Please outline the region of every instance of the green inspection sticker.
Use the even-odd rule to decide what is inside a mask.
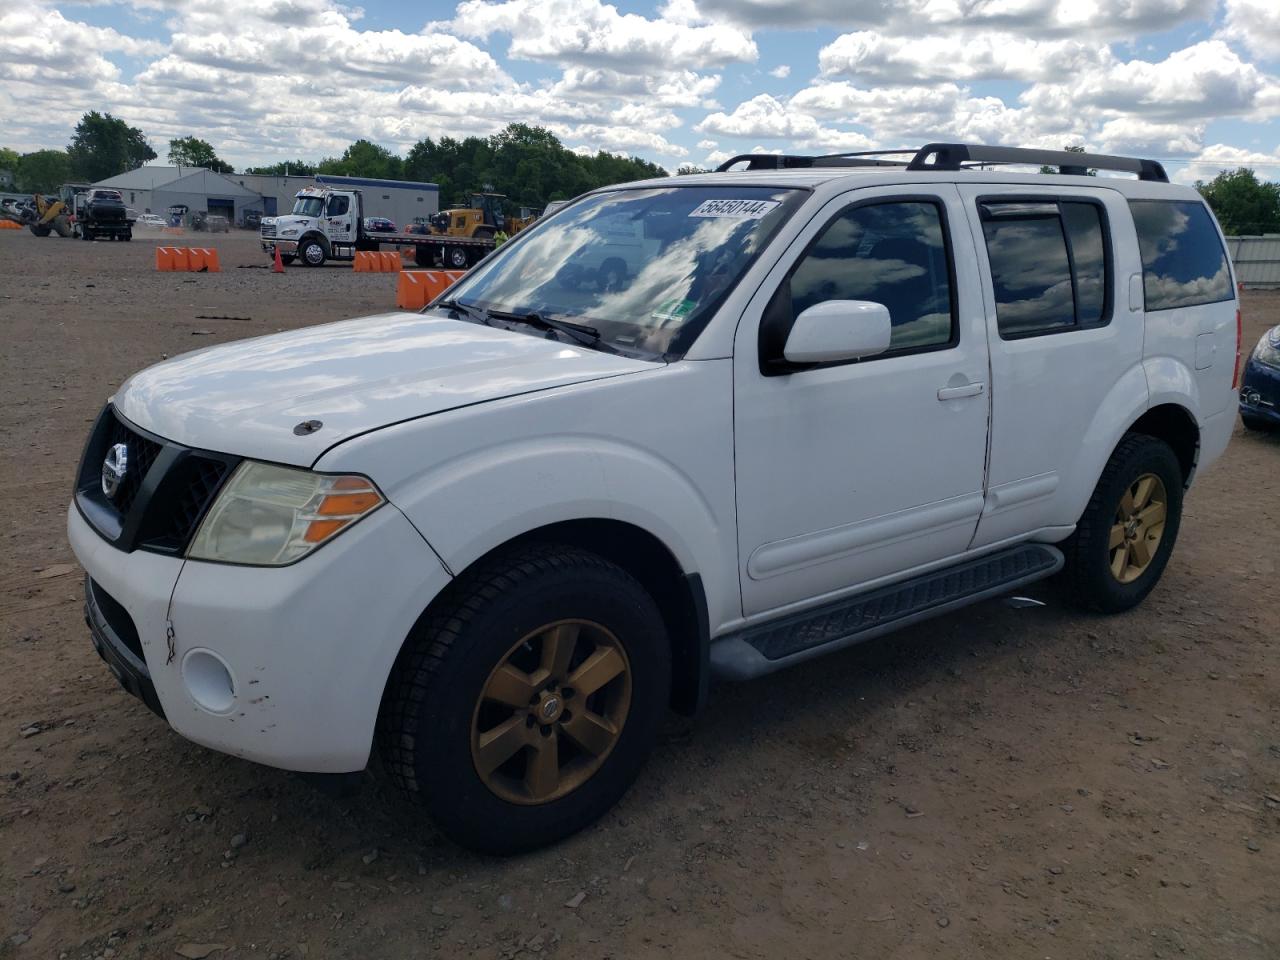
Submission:
[[[651,315],[653,319],[664,320],[682,320],[688,316],[696,306],[696,301],[688,299],[671,298],[661,302]]]

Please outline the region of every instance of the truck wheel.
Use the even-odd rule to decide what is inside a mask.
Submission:
[[[81,239],[87,241],[91,241],[94,239],[92,231],[86,228],[81,228]]]
[[[32,233],[38,237],[48,237],[51,231],[50,227],[46,225],[34,224],[30,224],[29,226]]]
[[[325,263],[326,255],[323,246],[314,239],[306,239],[298,248],[297,255],[305,266],[318,267]]]
[[[126,242],[132,241],[132,229],[129,229],[123,234],[122,239]]]
[[[468,260],[467,252],[463,247],[455,246],[447,249],[445,253],[445,266],[451,269],[459,270],[467,268]]]
[[[654,744],[667,703],[670,680],[670,652],[663,621],[654,601],[628,573],[592,553],[566,546],[532,545],[498,553],[458,580],[415,627],[389,681],[380,726],[380,743],[391,777],[425,807],[445,834],[466,848],[506,855],[542,846],[581,830],[612,807],[634,781]]]
[[[1166,442],[1148,435],[1130,434],[1121,442],[1106,465],[1073,535],[1063,544],[1067,580],[1072,598],[1081,607],[1107,613],[1117,613],[1136,607],[1156,585],[1171,555],[1180,525],[1184,480],[1177,457]]]

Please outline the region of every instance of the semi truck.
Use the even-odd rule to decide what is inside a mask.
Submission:
[[[439,265],[452,269],[467,269],[495,248],[496,242],[491,232],[468,236],[403,232],[403,226],[391,233],[365,231],[363,222],[365,217],[363,197],[359,189],[337,189],[321,185],[298,190],[291,213],[262,221],[260,238],[263,251],[273,258],[278,248],[283,263],[298,262],[307,266],[320,266],[329,260],[352,261],[358,251],[378,251],[385,247],[413,247],[417,264],[426,268]]]

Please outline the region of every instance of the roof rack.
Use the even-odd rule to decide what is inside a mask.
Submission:
[[[871,151],[815,156],[801,156],[770,154],[746,154],[735,156],[717,167],[716,172],[726,172],[736,163],[748,161],[747,170],[822,167],[904,166],[904,161],[879,159],[885,156],[913,154],[905,166],[908,171],[957,171],[970,168],[974,164],[1025,164],[1057,167],[1060,174],[1083,176],[1091,169],[1133,173],[1141,180],[1168,183],[1168,177],[1162,165],[1156,160],[1079,152],[955,143],[930,143],[918,149]]]

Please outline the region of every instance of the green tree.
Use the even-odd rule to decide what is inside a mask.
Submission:
[[[402,174],[402,160],[386,148],[365,139],[359,139],[350,145],[344,152],[341,158],[326,158],[318,164],[317,172],[325,174],[390,179],[399,179]]]
[[[16,177],[21,157],[16,151],[8,148],[0,147],[0,171],[7,170]]]
[[[18,188],[25,192],[53,193],[64,183],[70,179],[70,163],[66,151],[52,149],[36,151],[22,155],[15,173]]]
[[[168,158],[170,163],[180,166],[203,167],[219,173],[234,173],[233,167],[217,157],[214,147],[206,141],[193,136],[188,136],[169,140],[169,151]]]
[[[679,176],[701,174],[709,172],[706,168],[692,164],[686,164],[680,166],[676,171],[675,175]]]
[[[246,168],[244,172],[249,174],[273,176],[314,176],[318,171],[315,163],[298,160],[285,161],[270,165]]]
[[[1210,182],[1198,181],[1195,185],[1213,211],[1226,234],[1239,235],[1280,232],[1280,183],[1260,181],[1252,169],[1242,167],[1232,171],[1223,170]]]
[[[84,115],[77,125],[67,152],[70,160],[72,173],[77,178],[94,182],[137,168],[157,156],[146,141],[142,131],[111,115],[90,111]]]

